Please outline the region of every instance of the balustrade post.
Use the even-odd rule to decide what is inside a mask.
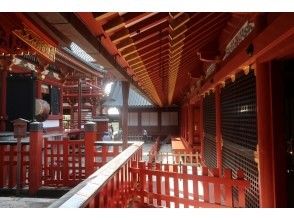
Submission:
[[[86,177],[87,177],[93,173],[95,171],[94,166],[94,152],[95,148],[94,143],[96,140],[96,124],[93,122],[87,122],[84,127],[85,129],[85,173]]]
[[[29,180],[29,194],[32,195],[36,194],[40,187],[41,187],[42,167],[42,158],[43,138],[43,124],[39,122],[32,122],[30,125],[30,146],[29,155],[30,159]]]
[[[270,71],[268,62],[262,64],[258,63],[256,66],[256,85],[257,107],[257,127],[258,145],[257,149],[259,160],[258,166],[259,170],[259,178],[260,200],[260,207],[265,208],[271,208],[275,207],[274,188],[274,178],[273,174],[274,172],[273,159],[274,161],[273,153],[272,132],[271,97],[271,89],[270,82],[271,78]]]

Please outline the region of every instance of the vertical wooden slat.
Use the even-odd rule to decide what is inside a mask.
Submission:
[[[127,171],[125,166],[121,167],[123,168],[123,176],[124,174],[123,183],[124,186],[123,195],[126,195],[127,191],[127,187],[126,184],[128,169]],[[123,196],[123,206],[125,206],[127,202],[127,200],[125,196]]]
[[[119,184],[120,182],[119,189],[119,195],[120,193],[118,204],[119,207],[122,207],[122,203],[123,197],[122,198],[124,186],[123,177],[123,169],[120,169],[119,172]],[[132,173],[132,180],[134,184],[133,186],[135,187],[135,183],[137,182],[136,179],[136,174],[134,173]],[[132,167],[136,167],[134,166],[132,165]],[[134,191],[136,190],[135,188]]]
[[[139,172],[140,188],[140,203],[143,204],[144,204],[144,194],[146,182],[146,178],[145,173],[146,175],[145,168],[145,163],[144,161],[140,161],[139,164],[140,174]]]
[[[165,183],[165,194],[168,198],[170,195],[170,189],[169,174],[168,176],[169,172],[169,166],[168,164],[164,164],[165,178],[164,176],[165,181],[164,179]],[[166,202],[166,207],[168,207],[169,209],[170,205],[170,199],[167,199]]]
[[[4,152],[4,146],[0,146],[0,188],[3,188],[4,186],[4,168],[5,170],[4,163],[4,155],[5,157]]]
[[[187,178],[183,178],[183,194],[184,198],[188,200],[189,199],[188,192],[188,180]],[[187,174],[187,166],[185,165],[183,165],[183,174]],[[188,208],[189,206],[187,202],[185,202],[184,205],[185,208]]]
[[[79,143],[75,144],[77,145],[79,155],[78,153],[79,172],[78,175],[79,175],[79,179],[77,180],[81,181],[82,179],[82,147]]]
[[[220,204],[221,202],[221,197],[220,184],[215,183],[214,186],[214,194],[215,202],[216,204]],[[220,177],[219,174],[220,172],[218,168],[214,168],[212,171],[214,177],[218,178]]]
[[[194,201],[198,202],[199,200],[199,194],[198,185],[198,181],[194,179],[193,180],[193,197]],[[198,176],[197,169],[197,167],[193,166],[192,169],[192,175],[194,176]],[[199,207],[195,205],[194,207]]]
[[[9,171],[8,169],[9,175],[9,181],[8,186],[9,188],[13,188],[14,186],[13,182],[14,172],[13,173],[14,165],[14,147],[11,145],[9,149],[9,160],[8,165],[9,163],[8,167]]]
[[[148,196],[149,202],[148,200],[149,204],[153,204],[153,177],[151,173],[152,172],[149,172],[148,177],[148,190],[149,194]],[[152,169],[152,163],[148,163],[148,170],[151,171]]]
[[[239,185],[238,190],[238,197],[239,207],[243,207],[241,208],[245,207],[245,189],[242,185],[241,188]],[[238,170],[237,173],[237,179],[244,180],[244,178],[245,176],[243,171],[242,170]]]
[[[54,179],[54,157],[53,159],[54,151],[54,145],[52,144],[50,144],[50,160],[49,164],[50,162],[49,167],[50,177],[50,181],[53,181]]]
[[[56,170],[57,168],[57,177],[58,183],[62,183],[61,174],[62,170],[60,169],[62,169],[61,165],[60,161],[61,163],[61,146],[62,146],[61,144],[57,144],[57,162],[56,166],[57,164]]]
[[[69,161],[68,158],[69,156],[68,141],[64,140],[63,145],[62,143],[63,149],[63,182],[64,186],[70,186],[68,185],[69,183],[69,163],[68,165]]]
[[[21,145],[21,181],[22,179],[21,184],[21,188],[25,186],[26,176],[26,165],[25,161],[26,157],[26,145]]]
[[[232,186],[228,184],[225,184],[225,205],[228,207],[233,207],[232,192]],[[231,181],[232,177],[232,170],[230,169],[225,169],[224,172],[224,176],[225,180],[230,181]]]
[[[109,148],[105,145],[103,145],[102,148],[102,165],[101,165],[102,167],[105,163],[106,165],[107,159],[107,148]]]
[[[44,178],[43,176],[45,185],[46,184],[48,173],[49,175],[48,170],[48,166],[47,168],[48,164],[47,166],[48,155],[47,151],[48,147],[47,138],[44,138],[44,149],[43,153],[44,163]]]
[[[174,178],[174,196],[177,198],[179,198],[179,192],[178,177],[178,165],[174,164],[173,166]],[[179,201],[180,200],[176,199],[175,204],[175,208],[179,208]]]
[[[204,198],[204,202],[207,202],[208,204],[209,200],[209,187],[208,182],[204,181],[203,182],[203,190]],[[208,176],[208,168],[206,167],[202,167],[202,175],[204,176]]]
[[[161,206],[162,204],[161,199],[162,201],[161,197],[162,193],[161,195],[161,177],[158,173],[158,175],[156,175],[156,189],[157,187],[156,191],[159,197],[158,197],[157,201],[157,205]],[[161,165],[158,163],[156,163],[156,169],[157,171],[161,171]]]

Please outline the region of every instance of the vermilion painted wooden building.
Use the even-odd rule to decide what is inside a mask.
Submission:
[[[30,124],[30,140],[24,141],[20,150],[22,154],[20,178],[17,187],[28,186],[30,193],[35,194],[41,186],[74,186],[80,184],[55,203],[51,207],[107,207],[152,206],[179,207],[179,203],[186,207],[294,207],[294,184],[294,110],[293,105],[294,95],[292,87],[294,80],[294,13],[150,13],[145,12],[117,13],[86,12],[82,13],[0,13],[0,90],[1,94],[0,127],[3,136],[14,129],[11,120],[21,117],[31,120],[41,118],[43,125],[36,123]],[[178,127],[172,132],[167,129],[164,134],[174,134],[172,145],[182,144],[185,152],[199,152],[202,168],[190,167],[184,164],[146,164],[142,161],[142,142],[127,143],[128,131],[128,97],[130,83],[148,98],[158,113],[177,105]],[[99,119],[104,98],[101,89],[109,79],[121,82],[123,100],[121,109],[123,138],[121,143],[97,142],[97,138],[107,127],[107,122]],[[15,187],[16,158],[17,150],[16,143],[5,140],[0,144],[0,188]],[[52,140],[52,136],[66,136],[65,127],[83,133],[83,139],[73,141],[66,139]],[[47,101],[51,108],[46,116],[45,106],[41,104],[40,116],[36,112],[36,99]],[[158,140],[154,145],[154,153],[159,145]],[[63,124],[63,115],[70,115]],[[169,190],[172,184],[174,191],[171,195]],[[163,134],[154,132],[154,137]],[[95,123],[85,123],[94,119]],[[33,165],[37,171],[30,170]],[[178,184],[181,179],[184,185]]]

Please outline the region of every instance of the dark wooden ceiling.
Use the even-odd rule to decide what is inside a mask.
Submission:
[[[144,12],[116,13],[112,12],[108,13],[100,13],[75,13],[86,25],[93,33],[103,38],[103,42],[112,54],[119,57],[121,65],[128,70],[128,74],[134,79],[150,99],[160,106],[168,106],[179,102],[184,93],[190,87],[192,83],[203,75],[203,68],[207,63],[218,62],[223,55],[226,43],[231,39],[238,30],[253,13],[191,13],[175,12],[171,13],[163,12],[158,13]]]

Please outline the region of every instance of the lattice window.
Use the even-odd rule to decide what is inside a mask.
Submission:
[[[203,101],[204,107],[204,129],[205,133],[208,133],[215,136],[216,134],[216,122],[215,103],[215,95],[216,94],[212,93],[210,94],[204,98],[204,103]]]
[[[203,105],[204,111],[203,115],[204,119],[204,130],[205,134],[204,141],[204,158],[207,166],[210,167],[216,167],[216,144],[215,140],[216,132],[216,122],[215,101],[215,95],[216,94],[212,93],[207,96],[204,99]]]
[[[256,150],[257,139],[256,124],[256,86],[255,77],[253,73],[246,75],[242,75],[236,78],[235,83],[231,82],[226,85],[221,91],[221,101],[222,123],[222,134],[223,138],[237,144],[241,146],[252,150]]]
[[[240,74],[236,77],[235,81],[227,83],[225,87],[221,91],[221,110],[222,114],[221,117],[223,145],[222,155],[223,161],[223,167],[232,169],[235,176],[237,169],[244,169],[246,178],[250,181],[251,185],[246,194],[246,207],[259,207],[259,197],[258,174],[258,167],[254,160],[254,152],[256,149],[257,142],[256,97],[256,83],[254,73],[247,74],[249,75]]]
[[[216,147],[215,136],[212,136],[208,134],[206,134],[204,140],[205,151],[204,152],[205,162],[208,167],[212,167],[213,168],[217,167],[216,160]]]
[[[250,181],[250,188],[248,189],[247,190],[245,195],[246,207],[259,207],[259,194],[258,173],[258,169],[257,165],[253,159],[252,157],[244,156],[243,152],[238,153],[235,151],[233,151],[231,147],[229,142],[224,141],[223,151],[222,152],[223,168],[228,168],[232,169],[233,173],[233,177],[236,177],[236,173],[238,169],[242,169],[245,173],[245,178]]]
[[[128,125],[131,126],[138,126],[138,112],[129,112],[128,115]]]
[[[142,118],[141,117],[142,123],[141,121],[142,125],[143,126],[157,126],[158,124],[158,113],[156,112],[142,112],[141,116]]]

